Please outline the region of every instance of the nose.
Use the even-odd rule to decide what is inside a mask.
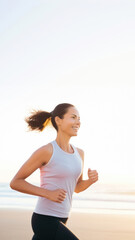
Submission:
[[[80,127],[81,122],[80,124],[80,119],[77,119],[77,123],[76,121],[78,127],[79,125]]]

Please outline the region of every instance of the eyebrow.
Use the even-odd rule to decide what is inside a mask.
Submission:
[[[78,116],[75,114],[70,114],[72,115],[79,118],[80,120],[80,116]]]

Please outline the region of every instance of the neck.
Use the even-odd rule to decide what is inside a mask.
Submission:
[[[66,135],[66,136],[62,134],[62,135],[59,133],[58,132],[56,139],[56,141],[60,148],[63,148],[61,149],[67,152],[72,153],[73,151],[73,150],[69,143],[70,139],[70,137]]]

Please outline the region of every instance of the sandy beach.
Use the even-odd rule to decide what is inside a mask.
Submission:
[[[93,213],[73,212],[72,210],[67,226],[77,235],[80,240],[119,240],[135,240],[135,216],[134,214],[107,212],[109,213],[98,212],[100,213]],[[0,209],[0,240],[30,240],[32,237],[31,220],[32,210],[14,209]]]

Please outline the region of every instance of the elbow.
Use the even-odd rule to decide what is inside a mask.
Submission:
[[[76,188],[74,191],[75,193],[79,193],[80,192],[79,189]]]
[[[10,185],[10,188],[17,191],[21,191],[24,179],[19,178],[15,177],[11,180],[11,181],[9,185]]]
[[[13,178],[10,183],[10,188],[14,190],[15,190],[15,184]]]
[[[18,183],[17,185],[18,181],[17,180],[13,178],[10,183],[10,188],[14,190],[18,190]]]

